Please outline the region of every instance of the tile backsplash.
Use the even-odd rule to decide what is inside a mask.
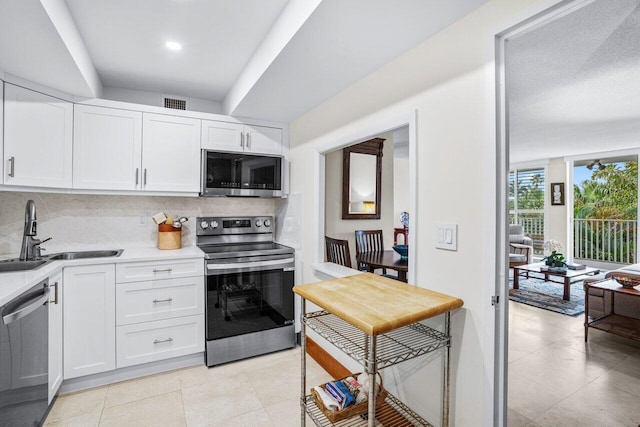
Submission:
[[[195,217],[200,216],[273,215],[281,199],[175,197],[153,196],[87,195],[18,192],[0,192],[0,256],[5,257],[17,256],[20,250],[24,225],[24,214],[26,202],[30,199],[35,200],[38,224],[38,238],[43,239],[52,236],[52,240],[42,245],[50,253],[63,250],[73,250],[78,247],[92,247],[110,249],[116,246],[141,247],[155,246],[157,239],[157,227],[150,217],[158,212],[190,218],[183,229],[182,246],[191,246],[195,245]],[[146,220],[144,225],[139,224],[141,214]]]

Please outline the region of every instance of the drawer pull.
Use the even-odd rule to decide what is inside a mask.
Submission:
[[[159,300],[155,299],[153,301],[154,305],[155,304],[167,302],[172,302],[172,298],[168,298],[166,299]]]
[[[158,344],[168,342],[172,342],[173,340],[173,338],[169,337],[169,338],[162,340],[155,339],[154,342],[154,344]]]
[[[153,273],[158,273],[165,272],[170,273],[172,272],[172,268],[167,268],[165,269],[155,269],[154,268]]]

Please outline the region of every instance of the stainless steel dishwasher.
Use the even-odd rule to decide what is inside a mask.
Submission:
[[[36,426],[42,424],[48,410],[48,306],[49,296],[48,279],[45,279],[0,308],[0,426]]]

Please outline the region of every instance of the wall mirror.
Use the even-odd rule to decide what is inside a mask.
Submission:
[[[384,138],[374,138],[369,140],[343,149],[343,178],[342,201],[342,219],[380,219],[381,183],[382,154]]]

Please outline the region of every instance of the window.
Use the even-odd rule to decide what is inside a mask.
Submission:
[[[545,232],[544,228],[545,220],[545,168],[535,168],[531,169],[518,169],[509,172],[509,218],[511,224],[522,224],[526,235],[532,238],[534,245],[534,254],[542,255]]]

